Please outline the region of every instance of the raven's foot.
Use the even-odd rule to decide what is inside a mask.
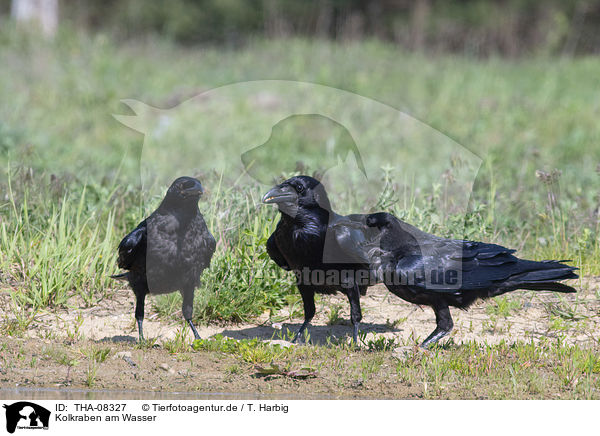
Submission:
[[[290,342],[295,343],[301,344],[305,344],[307,343],[307,339],[308,333],[305,337],[305,332],[307,328],[308,324],[308,322],[304,322],[294,337]]]
[[[441,339],[450,333],[451,330],[446,330],[439,327],[437,327],[423,342],[420,346],[420,348],[424,349],[428,349],[429,348],[435,344]]]
[[[299,332],[297,332],[294,337],[290,342],[296,344],[306,344],[306,339],[303,333]]]
[[[194,340],[200,340],[201,338],[194,325],[191,319],[187,320],[187,321],[194,335]]]
[[[139,344],[143,344],[145,341],[145,339],[143,333],[143,319],[138,319],[137,321],[139,337],[138,338],[138,342]]]
[[[353,336],[352,340],[351,345],[356,346],[358,346],[358,341],[359,325],[360,325],[359,323],[355,323],[354,325],[353,323]]]

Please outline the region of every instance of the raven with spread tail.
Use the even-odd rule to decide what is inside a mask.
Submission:
[[[308,176],[296,176],[285,181],[264,195],[263,204],[277,204],[281,217],[274,232],[269,238],[266,245],[267,251],[272,260],[281,268],[295,272],[297,277],[297,286],[302,296],[304,308],[304,321],[294,339],[300,338],[315,314],[314,294],[343,292],[349,300],[351,309],[351,320],[353,324],[353,338],[356,344],[361,319],[360,296],[365,294],[370,282],[371,275],[367,258],[361,251],[353,248],[368,242],[368,233],[343,224],[348,221],[356,222],[364,227],[364,215],[357,215],[340,216],[333,211],[323,185],[317,180]]]
[[[198,206],[198,202],[203,192],[202,184],[196,179],[191,177],[179,177],[171,184],[164,198],[156,210],[121,241],[118,248],[118,266],[128,272],[111,277],[128,281],[136,297],[135,315],[139,331],[139,340],[144,341],[143,331],[144,307],[146,294],[163,294],[179,291],[183,296],[182,310],[183,316],[192,330],[196,339],[200,337],[192,321],[194,290],[200,283],[200,277],[204,269],[208,268],[216,246],[216,241],[208,229]]]
[[[355,256],[366,258],[377,280],[383,282],[392,293],[409,302],[432,307],[436,317],[436,328],[420,346],[426,348],[447,335],[454,328],[449,306],[467,309],[475,300],[493,297],[518,289],[567,293],[576,292],[574,288],[557,281],[568,279],[576,279],[575,268],[554,260],[536,261],[520,259],[512,254],[516,251],[499,245],[465,240],[450,240],[426,233],[388,213],[376,213],[366,216],[365,223],[347,220],[336,225],[343,227],[353,227],[354,231],[366,235],[362,242],[348,245],[348,249],[353,250]]]

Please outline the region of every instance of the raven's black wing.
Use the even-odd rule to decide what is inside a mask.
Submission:
[[[371,263],[372,249],[379,247],[379,230],[375,228],[366,226],[365,221],[366,215],[359,214],[355,214],[344,216],[333,214],[328,226],[328,237],[326,241],[335,241],[335,245],[328,247],[332,252],[330,254],[331,260],[336,260],[340,262],[353,263],[358,263],[368,265]],[[329,238],[331,233],[333,239]]]
[[[496,290],[501,291],[519,289],[543,289],[558,290],[566,287],[551,282],[575,277],[574,268],[556,261],[539,262],[520,259],[513,255],[514,250],[495,244],[462,240],[445,239],[422,231],[386,213],[370,214],[366,221],[368,225],[381,227],[380,248],[372,258],[371,264],[380,276],[382,272],[390,273],[395,280],[400,279],[398,284],[411,287],[415,292],[432,291],[451,293],[489,290],[493,296]]]
[[[285,270],[291,270],[290,266],[287,263],[283,255],[280,251],[275,240],[275,233],[273,233],[268,239],[266,244],[267,252],[269,256],[277,265]]]
[[[421,253],[394,253],[393,260],[387,264],[414,290],[425,290],[446,293],[452,293],[468,291],[523,289],[535,289],[550,282],[578,277],[572,272],[576,269],[553,260],[540,262],[520,259],[513,255],[515,251],[499,245],[477,242],[436,238],[436,239],[418,241]]]
[[[201,243],[201,251],[203,255],[202,269],[205,269],[209,267],[213,255],[216,249],[216,241],[206,225],[203,219],[204,227],[202,234]]]
[[[147,231],[146,220],[144,220],[130,233],[123,238],[118,247],[118,266],[123,269],[131,269],[134,263],[142,258],[145,264],[146,247],[147,243]]]
[[[384,262],[383,268],[391,268],[408,286],[422,290],[428,290],[453,293],[459,291],[485,289],[490,288],[508,278],[518,270],[518,259],[511,254],[515,250],[509,250],[498,245],[456,240],[449,240],[437,238],[427,239],[421,237],[416,240],[416,244],[412,250],[395,250],[391,256],[387,256],[389,262]]]

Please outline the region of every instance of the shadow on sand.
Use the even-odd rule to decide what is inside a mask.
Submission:
[[[275,328],[271,326],[260,326],[252,327],[240,330],[223,330],[222,335],[236,340],[257,338],[261,340],[280,339],[289,331],[291,335],[298,331],[302,323],[283,323],[281,330]],[[311,325],[307,328],[310,335],[310,342],[315,345],[327,345],[327,337],[332,343],[349,340],[352,335],[352,328],[350,322],[342,324],[330,325]],[[360,323],[360,332],[370,333],[398,332],[402,330],[384,324]],[[284,337],[282,339],[290,339]]]

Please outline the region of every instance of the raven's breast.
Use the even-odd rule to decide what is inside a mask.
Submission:
[[[200,276],[205,266],[209,264],[213,252],[208,248],[205,238],[206,228],[204,222],[193,219],[186,225],[172,226],[156,226],[151,232],[149,228],[146,268],[149,291],[154,294],[167,293],[186,288],[199,286]]]

